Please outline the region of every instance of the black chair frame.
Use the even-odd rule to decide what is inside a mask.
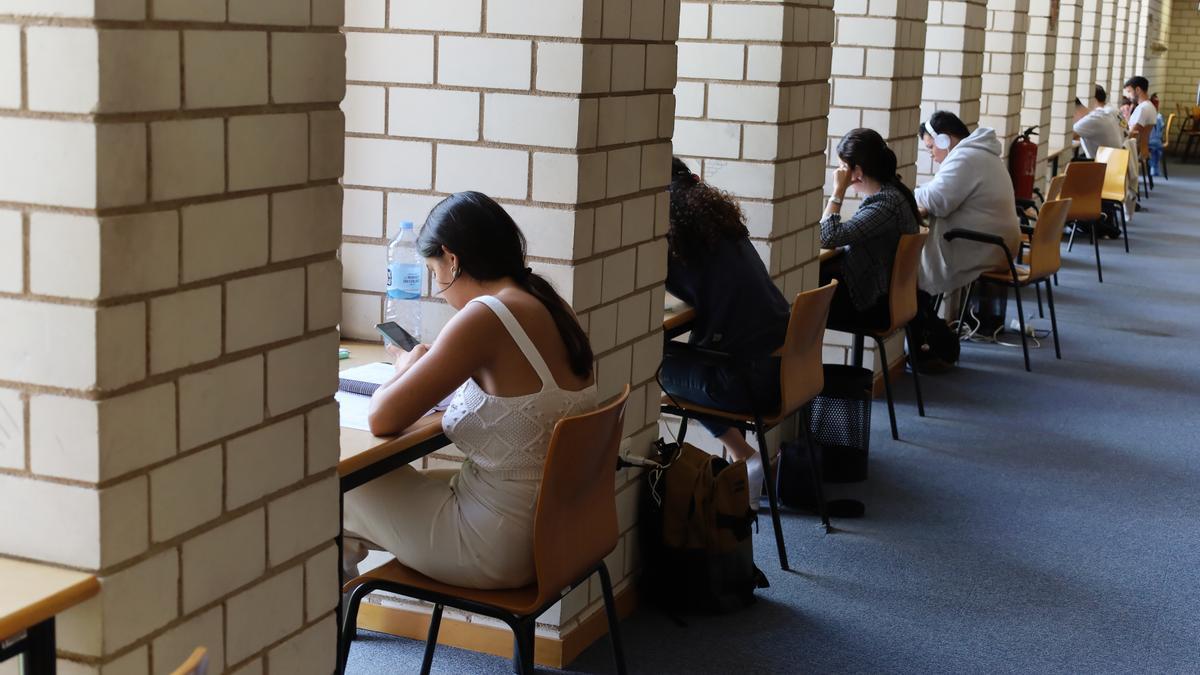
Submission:
[[[984,244],[997,246],[1003,250],[1011,277],[1011,282],[1001,282],[980,277],[979,282],[999,283],[1013,289],[1016,299],[1025,369],[1030,373],[1031,367],[1023,306],[1020,289],[1028,285],[1038,285],[1045,281],[1056,354],[1056,358],[1061,359],[1061,351],[1050,278],[1029,284],[1022,284],[1019,279],[1013,257],[1003,239],[997,235],[987,234],[959,228],[955,228],[945,233],[944,238],[948,241],[960,238]]]
[[[428,675],[432,665],[443,609],[447,606],[504,621],[514,632],[513,672],[523,675],[534,674],[534,652],[536,619],[568,593],[589,580],[594,573],[599,574],[616,670],[619,675],[625,675],[626,669],[618,616],[610,577],[606,564],[602,561],[557,597],[529,615],[518,616],[498,607],[381,579],[369,581],[357,587],[351,592],[345,618],[341,628],[342,638],[337,672],[344,672],[351,644],[357,632],[356,619],[362,600],[373,591],[391,592],[434,604],[420,672],[424,675]]]
[[[1097,271],[1099,283],[1103,283],[1102,268],[1099,245],[1099,237],[1096,231],[1097,226],[1107,219],[1107,214],[1101,213],[1100,218],[1094,221],[1070,221],[1069,223],[1072,227],[1070,236],[1068,240],[1068,246],[1067,251],[1071,252],[1073,248],[1073,244],[1078,228],[1082,225],[1087,225],[1092,243],[1094,248],[1097,267]],[[1126,229],[1126,249],[1128,252],[1127,227]]]
[[[772,522],[781,569],[790,570],[780,517],[774,471],[771,462],[765,434],[773,428],[764,422],[764,413],[752,388],[745,379],[740,379],[752,404],[752,422],[705,414],[677,405],[671,395],[666,395],[673,403],[660,406],[661,413],[678,416],[681,420],[676,441],[681,444],[685,439],[689,419],[709,420],[755,434],[762,462]],[[811,437],[810,406],[806,404],[800,408],[800,423],[813,472],[814,491],[817,496],[819,513],[825,532],[831,534],[834,530],[829,520],[823,490],[823,477],[820,463]],[[734,373],[744,373],[741,360],[728,353],[679,343],[668,343],[667,348],[677,350],[700,362],[723,367]]]

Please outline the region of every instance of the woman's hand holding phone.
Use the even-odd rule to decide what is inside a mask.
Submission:
[[[394,345],[388,344],[385,350],[395,358],[394,365],[395,371],[398,376],[402,374],[407,370],[429,351],[428,345],[422,343],[415,346],[410,351],[405,351]]]

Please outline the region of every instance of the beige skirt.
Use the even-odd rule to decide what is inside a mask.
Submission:
[[[533,520],[539,481],[502,479],[488,474],[467,461],[460,471],[446,470],[422,472],[406,466],[367,483],[345,495],[344,529],[347,540],[360,539],[369,547],[390,552],[405,565],[442,582],[465,587],[485,589],[514,588],[530,584],[534,581],[533,542]]]

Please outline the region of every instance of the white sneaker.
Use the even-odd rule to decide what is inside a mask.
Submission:
[[[749,506],[752,511],[757,511],[763,488],[764,478],[764,474],[761,455],[756,451],[751,457],[746,460],[746,464],[748,477],[749,499]]]

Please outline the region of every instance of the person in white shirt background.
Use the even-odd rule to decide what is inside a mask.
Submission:
[[[1150,129],[1155,126],[1157,118],[1157,110],[1150,100],[1148,91],[1149,85],[1147,78],[1140,76],[1133,76],[1126,81],[1123,89],[1124,95],[1134,102],[1135,106],[1128,119],[1130,137],[1138,136],[1142,133],[1150,134]]]
[[[1098,148],[1102,147],[1121,148],[1123,140],[1119,119],[1114,111],[1106,107],[1107,95],[1103,87],[1096,85],[1093,98],[1089,101],[1091,105],[1090,109],[1077,98],[1073,131],[1080,136],[1082,149],[1089,159],[1094,159]]]

